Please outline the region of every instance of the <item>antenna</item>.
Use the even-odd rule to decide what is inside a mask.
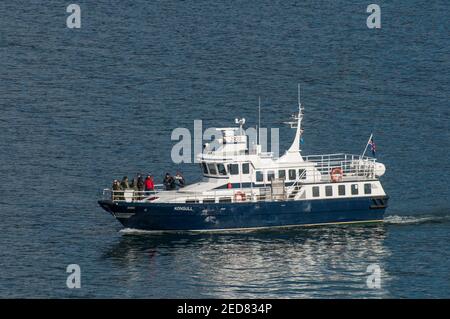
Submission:
[[[300,107],[301,105],[301,101],[300,88],[300,84],[298,84],[298,103]]]
[[[261,121],[261,100],[259,95],[259,100],[258,117],[258,134],[257,139],[259,145],[260,142],[260,131],[261,123],[260,125]]]
[[[239,134],[242,134],[243,130],[243,125],[245,124],[246,120],[245,118],[236,118],[235,121],[236,124],[239,124]]]

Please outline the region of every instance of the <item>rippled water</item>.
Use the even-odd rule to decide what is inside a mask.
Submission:
[[[78,1],[82,9],[82,29],[70,30],[65,27],[67,2],[7,1],[0,2],[0,175],[4,181],[0,186],[1,250],[0,297],[325,297],[391,298],[450,297],[450,226],[449,183],[445,173],[450,171],[449,52],[448,2],[393,1],[380,3],[382,11],[382,29],[366,29],[366,5],[358,1],[273,1],[212,3],[203,1],[163,2],[135,1],[129,4],[106,1]],[[181,168],[190,183],[199,176],[197,165],[178,166],[170,161],[171,132],[174,127],[193,128],[194,119],[203,119],[204,127],[231,125],[236,116],[247,117],[249,127],[256,124],[258,95],[262,101],[262,124],[266,127],[280,127],[281,149],[289,147],[293,132],[280,124],[296,109],[297,83],[302,83],[302,100],[306,108],[304,153],[361,152],[371,130],[374,134],[379,158],[388,168],[382,182],[391,198],[385,225],[329,227],[245,233],[153,235],[121,229],[118,223],[96,205],[101,189],[109,186],[111,179],[149,170],[156,175]],[[66,289],[67,264],[79,263],[82,273],[82,289]],[[381,266],[381,289],[368,289],[366,268],[372,263]]]

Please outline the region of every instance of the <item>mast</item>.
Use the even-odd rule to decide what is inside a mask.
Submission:
[[[288,150],[287,153],[299,153],[300,151],[300,141],[302,133],[301,124],[303,117],[303,109],[301,104],[300,93],[300,84],[298,84],[298,115],[293,118],[297,120],[297,124],[295,137],[293,142],[291,146]]]

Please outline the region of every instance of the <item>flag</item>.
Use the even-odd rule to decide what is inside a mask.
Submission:
[[[375,156],[376,154],[376,145],[374,141],[373,142],[373,137],[372,137],[369,142],[370,150],[372,151],[372,155]]]

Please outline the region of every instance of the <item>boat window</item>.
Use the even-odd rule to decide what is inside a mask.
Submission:
[[[259,182],[263,182],[263,175],[262,171],[256,171],[256,181]]]
[[[202,169],[204,174],[208,174],[208,171],[207,166],[205,162],[203,162],[201,163]]]
[[[333,196],[332,187],[331,185],[327,185],[326,187],[325,185],[325,195],[328,196]]]
[[[313,198],[314,197],[318,197],[320,196],[319,187],[320,186],[316,186],[312,187]]]
[[[344,196],[345,194],[345,185],[338,185],[338,193],[340,196]]]
[[[299,176],[298,174],[299,178],[301,175],[303,180],[304,179],[306,179],[306,174],[304,175],[302,177],[302,174],[304,174],[305,170],[303,169],[299,169],[298,172]]]
[[[219,197],[219,203],[228,203],[232,201],[231,198],[232,197]]]
[[[242,166],[242,174],[249,174],[249,163],[243,163]]]
[[[228,164],[228,170],[231,175],[238,175],[239,173],[239,165],[237,164]]]
[[[368,184],[364,184],[364,193],[367,194],[371,194],[371,186],[372,186],[369,182]]]
[[[358,195],[359,191],[358,193],[358,184],[352,184],[351,187],[351,194],[354,195]]]
[[[207,164],[210,175],[217,175],[217,172],[215,164],[211,163],[209,163]]]
[[[296,178],[296,170],[294,169],[289,169],[289,180],[295,180]]]
[[[203,203],[215,203],[215,198],[205,198],[204,200],[203,198]]]
[[[224,164],[220,163],[216,165],[218,166],[217,167],[220,175],[227,175],[227,172],[225,168]]]
[[[284,170],[279,170],[278,173],[278,177],[281,179],[285,180],[286,178],[286,171]]]
[[[267,174],[267,179],[268,181],[272,181],[275,177],[275,172],[273,171],[268,171]]]

